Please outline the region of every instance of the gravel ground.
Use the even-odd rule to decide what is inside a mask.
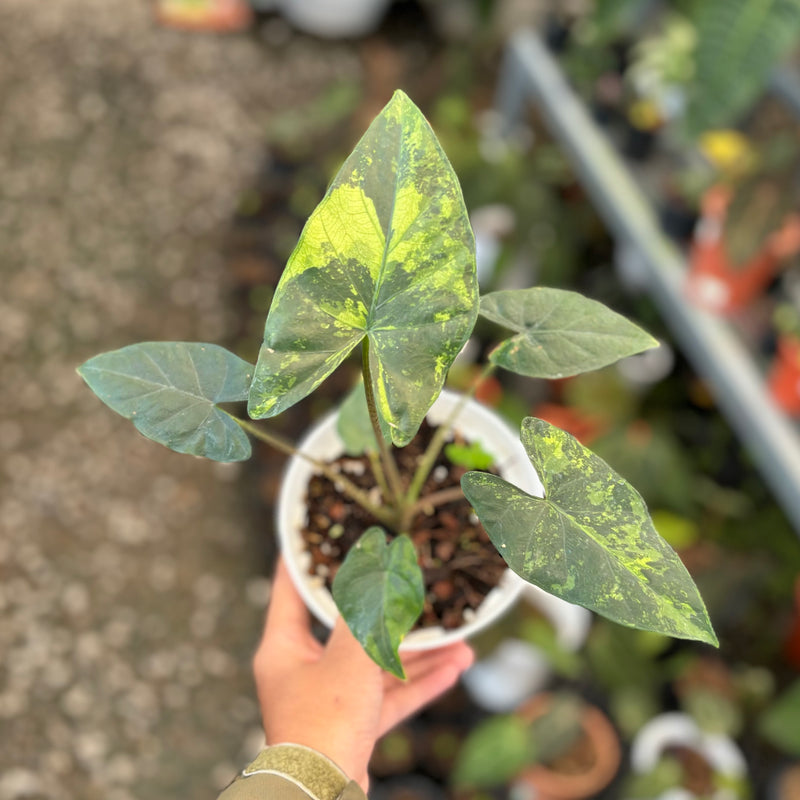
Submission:
[[[267,35],[206,36],[158,29],[142,0],[59,0],[55,3],[0,2],[0,375],[0,798],[110,799],[211,797],[258,748],[262,738],[248,667],[270,585],[264,578],[272,526],[255,512],[258,507],[247,471],[176,455],[144,439],[95,399],[74,372],[79,362],[100,351],[147,339],[227,341],[234,326],[221,243],[239,197],[263,162],[263,128],[273,114],[344,76],[358,77],[360,64],[351,47],[304,40],[273,24]]]

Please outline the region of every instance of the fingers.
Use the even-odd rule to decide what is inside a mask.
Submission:
[[[474,658],[472,651],[466,644],[460,643],[443,649],[411,654],[404,662],[408,679],[405,683],[392,678],[386,681],[383,710],[381,714],[380,727],[381,735],[452,687],[457,681],[462,672],[470,666]]]
[[[471,666],[474,660],[474,653],[466,642],[458,642],[447,646],[431,650],[413,651],[401,654],[402,659],[407,678],[410,681],[429,672],[444,663],[449,663],[455,666],[462,672]],[[394,679],[387,675],[387,679],[390,683]]]

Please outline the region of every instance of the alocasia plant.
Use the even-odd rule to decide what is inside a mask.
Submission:
[[[169,342],[136,344],[93,357],[78,371],[103,402],[132,421],[141,433],[175,450],[222,462],[249,458],[249,433],[290,454],[297,450],[259,420],[274,417],[315,390],[358,346],[361,350],[363,382],[342,406],[343,439],[349,452],[370,450],[380,501],[326,464],[304,455],[384,527],[371,527],[347,556],[332,585],[335,602],[366,651],[383,667],[402,676],[398,647],[422,608],[422,574],[409,535],[424,483],[453,424],[441,425],[413,475],[401,475],[391,447],[409,444],[441,391],[451,365],[472,332],[479,314],[512,332],[491,353],[484,374],[499,368],[538,378],[559,378],[598,368],[656,345],[651,336],[603,305],[573,292],[546,288],[491,293],[479,299],[473,236],[458,181],[429,124],[411,100],[399,90],[365,133],[309,219],[274,294],[257,363],[254,367],[216,345]],[[655,531],[642,498],[627,482],[565,432],[530,417],[522,425],[522,443],[545,488],[545,498],[534,498],[495,475],[473,469],[462,478],[463,492],[511,569],[545,590],[630,626],[716,644],[703,601],[679,558]],[[249,418],[236,417],[219,404],[247,399]]]

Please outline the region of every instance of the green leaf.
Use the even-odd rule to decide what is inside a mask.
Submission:
[[[249,400],[249,413],[254,419],[274,416],[312,392],[366,336],[369,341],[369,367],[379,413],[390,428],[392,441],[401,446],[410,442],[442,387],[447,371],[474,327],[478,306],[473,237],[457,178],[425,118],[404,93],[398,91],[365,133],[307,223],[277,287],[267,322]]]
[[[144,342],[97,355],[80,366],[77,371],[99,398],[117,413],[131,420],[143,435],[177,452],[200,456],[219,461],[238,461],[250,458],[251,448],[247,435],[228,413],[217,407],[216,403],[242,401],[247,398],[253,366],[221,347],[211,344],[176,342]]]
[[[469,472],[462,479],[462,488],[501,555],[515,573],[550,593],[594,611],[624,625],[677,637],[718,644],[703,602],[692,579],[675,552],[656,532],[643,500],[636,490],[599,458],[570,435],[544,421],[528,417],[523,422],[521,440],[544,487],[545,499],[533,497],[498,477],[485,473]]]
[[[492,466],[495,462],[495,457],[484,449],[479,442],[475,441],[466,444],[462,444],[450,443],[444,447],[444,452],[447,457],[452,463],[467,469],[485,470]]]
[[[690,14],[696,30],[696,46],[693,52],[692,79],[686,90],[688,100],[683,126],[689,136],[694,137],[707,130],[731,127],[756,104],[758,97],[763,93],[770,74],[784,56],[797,46],[800,29],[800,4],[795,0],[726,0],[726,2],[703,2],[690,4]]]
[[[480,313],[486,318],[517,333],[503,342],[490,354],[490,361],[504,368],[525,376],[550,379],[561,378],[600,368],[628,356],[658,346],[658,342],[635,324],[598,302],[571,291],[540,287],[493,292],[481,298]]]
[[[397,536],[387,545],[385,532],[376,525],[368,529],[350,551],[336,574],[332,587],[334,600],[347,625],[368,654],[379,666],[400,678],[405,677],[398,651],[400,643],[416,622],[423,610],[424,600],[423,579],[412,540],[406,535]]]
[[[478,724],[464,742],[458,755],[453,774],[453,781],[456,786],[480,788],[489,788],[505,784],[517,775],[532,761],[533,751],[529,726],[519,717],[512,715],[495,715]]]
[[[356,456],[368,451],[375,452],[377,448],[374,431],[370,419],[363,382],[359,381],[340,406],[337,421],[337,431],[344,445],[346,453],[351,456]],[[385,440],[389,440],[389,431],[382,419],[379,420]]]
[[[786,754],[795,757],[800,757],[800,679],[795,681],[781,697],[774,704],[769,707],[759,722],[759,729],[764,737]]]

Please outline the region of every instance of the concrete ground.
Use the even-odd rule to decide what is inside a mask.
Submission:
[[[262,519],[245,469],[180,456],[146,440],[96,400],[75,373],[75,366],[100,351],[151,338],[226,343],[235,327],[221,244],[240,196],[263,163],[265,126],[273,115],[348,75],[358,80],[360,64],[351,46],[311,41],[273,25],[265,35],[194,35],[157,28],[146,0],[59,0],[53,3],[5,0],[0,3],[0,720],[0,799],[37,798],[97,800],[212,797],[259,747],[262,735],[248,667],[270,586],[264,576],[271,521]]]

